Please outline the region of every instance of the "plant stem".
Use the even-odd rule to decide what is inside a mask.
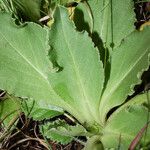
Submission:
[[[88,140],[83,150],[104,150],[103,146],[100,140],[100,135],[95,135],[97,136],[94,136],[88,139]]]

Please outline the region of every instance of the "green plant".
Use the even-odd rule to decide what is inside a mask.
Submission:
[[[87,7],[80,2],[76,9],[74,16],[75,25],[69,18],[67,9],[61,6],[57,6],[54,15],[54,22],[51,28],[46,27],[42,27],[37,24],[29,22],[21,26],[17,26],[8,14],[0,12],[0,88],[15,96],[28,99],[27,103],[24,99],[22,106],[27,115],[39,120],[50,117],[53,117],[63,113],[66,111],[75,118],[76,126],[71,126],[59,120],[55,122],[46,124],[40,127],[42,133],[47,137],[65,144],[78,136],[87,136],[88,140],[85,149],[93,149],[98,150],[103,148],[116,148],[127,149],[140,130],[148,123],[149,104],[148,100],[149,92],[135,97],[127,102],[126,102],[128,95],[132,95],[134,91],[134,85],[140,83],[140,78],[143,71],[148,69],[150,62],[150,56],[149,58],[150,48],[149,41],[150,27],[146,26],[142,31],[135,30],[134,23],[135,18],[133,10],[133,2],[130,0],[123,2],[121,0],[113,1],[89,0],[88,3],[91,9],[91,13],[87,13]],[[149,142],[150,136],[150,129],[148,126],[145,138],[139,141],[145,144]],[[82,12],[84,16],[82,23],[77,20],[77,17],[81,17],[78,12]],[[32,110],[37,111],[39,110],[45,110],[42,114],[33,113]],[[79,32],[76,30],[87,30],[89,33],[85,31]],[[118,18],[121,12],[123,17]],[[28,108],[32,108],[29,112]]]

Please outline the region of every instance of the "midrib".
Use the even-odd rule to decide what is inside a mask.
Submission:
[[[110,100],[110,98],[117,89],[121,84],[123,81],[129,74],[134,68],[137,64],[143,57],[146,53],[147,53],[148,47],[145,52],[141,55],[140,56],[136,61],[129,69],[124,75],[120,81],[113,87],[112,86],[110,91],[109,89],[109,93],[107,89],[106,90],[105,94],[107,92],[108,93],[106,97],[105,95],[104,99],[102,95],[102,99],[100,104],[100,108],[103,108],[104,103],[105,103]]]
[[[35,71],[39,73],[42,77],[43,78],[46,80],[47,80],[47,77],[33,65],[22,53],[18,51],[16,47],[13,46],[9,40],[7,40],[7,39],[0,31],[0,33],[2,36],[8,43],[16,52],[18,54],[32,67]]]
[[[67,46],[69,53],[72,59],[74,69],[79,82],[78,82],[77,86],[78,84],[78,88],[80,91],[81,95],[83,95],[84,99],[85,100],[88,107],[89,112],[90,110],[90,115],[91,113],[94,119],[95,117],[95,120],[97,120],[95,116],[91,110],[90,108],[91,108],[89,103],[89,99],[88,99],[86,91],[84,89],[83,83],[80,76],[79,70],[76,64],[76,62],[73,55],[71,51],[71,48],[69,47],[71,47],[67,41],[67,37],[65,33],[66,33],[64,30],[64,26],[63,21],[61,21],[62,26],[60,27],[62,27],[62,31],[64,36],[65,42]],[[62,18],[61,13],[60,14],[61,18]],[[60,19],[62,20],[64,19]]]
[[[57,103],[53,102],[56,103],[51,105],[55,105],[61,107],[67,106],[71,111],[72,107],[70,107],[70,105],[64,101],[62,101],[59,95],[55,93],[55,92],[52,87],[49,81],[48,80],[47,76],[46,76],[33,65],[23,54],[18,51],[16,47],[12,46],[14,45],[12,44],[11,43],[0,31],[0,33],[2,36],[8,43],[15,51],[15,52],[21,56],[35,71],[43,78],[46,83],[46,85],[47,83],[50,89],[52,93],[53,92],[54,95],[58,95],[57,96],[61,101],[59,103],[55,102]]]

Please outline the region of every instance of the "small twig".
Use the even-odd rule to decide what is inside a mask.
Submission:
[[[73,122],[75,122],[75,119],[71,117],[71,116],[66,113],[64,113],[64,117],[65,116]]]
[[[37,124],[35,124],[34,129],[34,133],[36,137],[36,138],[40,139],[37,134],[36,132],[37,126]]]
[[[9,136],[9,139],[11,139],[21,132],[19,129],[18,131],[13,134]]]
[[[26,138],[19,141],[14,144],[9,148],[7,149],[10,150],[17,146],[18,145],[23,143],[27,141],[37,141],[38,142],[46,148],[49,149],[47,145],[44,140],[39,139],[35,138],[29,138],[31,137],[27,138]]]
[[[15,123],[18,119],[18,116],[17,116],[13,118],[9,124],[8,128],[6,129],[0,138],[0,142],[4,140],[3,139],[10,133],[10,130]]]
[[[46,21],[50,19],[50,16],[46,15],[48,16],[45,16],[40,19],[39,18],[39,22],[41,22]]]
[[[69,144],[65,146],[64,149],[64,150],[68,148],[69,146],[70,148],[70,144]]]
[[[0,120],[0,124],[2,124],[6,118],[15,113],[17,110],[15,110],[6,115]]]
[[[0,93],[0,97],[3,97],[5,95],[6,91],[2,91],[4,92]]]
[[[24,122],[22,118],[23,113],[20,113],[19,116],[19,118],[22,124],[24,124]]]

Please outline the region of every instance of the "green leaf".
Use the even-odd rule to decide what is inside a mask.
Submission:
[[[47,138],[57,142],[65,145],[66,144],[70,143],[74,138],[75,140],[75,136],[83,136],[87,135],[87,132],[84,127],[78,124],[74,126],[72,126],[61,120],[58,120],[54,122],[50,122],[46,124],[40,126],[40,130],[44,137],[45,136]]]
[[[19,27],[13,24],[8,14],[0,14],[0,52],[0,88],[6,90],[10,93],[23,98],[33,98],[40,107],[51,109],[51,105],[61,107],[75,117],[82,123],[86,125],[89,122],[92,126],[95,122],[99,123],[99,118],[98,109],[99,101],[103,85],[103,71],[102,64],[99,59],[99,55],[87,33],[80,33],[76,32],[73,25],[68,17],[67,10],[61,7],[58,7],[54,16],[55,22],[50,33],[50,39],[51,49],[50,53],[54,52],[58,65],[63,68],[57,72],[52,67],[52,65],[48,59],[47,55],[49,46],[48,45],[48,36],[47,29],[41,27],[33,23],[29,23],[23,27]],[[82,109],[78,109],[81,107],[82,105]],[[61,108],[60,112],[62,112]]]
[[[50,105],[55,105],[60,104],[58,105],[63,106],[66,104],[62,104],[61,98],[55,94],[48,80],[48,74],[54,71],[50,62],[47,56],[48,50],[49,49],[48,42],[48,30],[45,29],[33,23],[29,23],[23,27],[19,27],[14,24],[8,14],[1,13],[0,16],[0,61],[0,89],[5,89],[10,93],[23,98],[31,98],[35,99],[36,103],[43,108],[51,109],[53,107]],[[60,109],[58,107],[57,111]],[[59,110],[62,112],[62,109]]]
[[[87,140],[87,141],[84,148],[82,149],[85,150],[104,150],[104,148],[100,140],[100,135],[96,135],[94,136],[93,136]]]
[[[52,118],[56,116],[58,116],[64,113],[62,109],[62,112],[61,109],[57,107],[53,106],[49,106],[49,107],[46,105],[39,105],[39,103],[38,103],[34,100],[30,99],[28,100],[24,100],[22,103],[22,110],[25,114],[26,116],[34,119],[35,120],[39,120],[37,121],[42,120]]]
[[[116,48],[113,54],[112,53],[111,67],[110,76],[101,100],[100,107],[100,118],[102,123],[104,124],[106,115],[112,108],[119,105],[123,103],[127,97],[127,96],[132,94],[134,85],[140,83],[140,77],[144,70],[148,69],[150,63],[149,62],[149,58],[148,56],[150,52],[150,43],[149,45],[150,38],[149,33],[150,35],[150,29],[148,26],[143,32],[136,31],[131,34],[126,38],[124,40],[120,46]]]
[[[122,106],[112,114],[110,118],[109,118],[103,131],[102,142],[103,143],[105,148],[117,148],[120,146],[121,149],[124,150],[128,149],[130,144],[143,127],[147,124],[147,121],[150,120],[150,118],[148,119],[148,110],[145,105],[147,102],[147,96],[146,94],[142,94],[132,99],[127,103]],[[146,137],[146,141],[144,142],[148,142],[150,138],[150,125],[147,129]],[[142,143],[144,139],[144,136],[141,140]]]
[[[84,124],[88,122],[92,124],[94,120],[99,124],[99,117],[98,110],[99,102],[103,85],[104,77],[102,63],[99,58],[98,50],[94,46],[91,40],[86,32],[81,33],[76,31],[73,23],[69,20],[67,10],[62,7],[57,7],[54,17],[55,21],[50,32],[50,42],[51,48],[50,55],[53,54],[53,58],[55,55],[55,59],[59,68],[58,72],[49,78],[49,79],[58,95],[71,106],[71,115],[73,112],[72,108],[78,110],[78,114],[84,118]],[[79,121],[83,122],[83,120]]]
[[[87,5],[81,4],[76,8],[80,10],[84,13],[84,18],[86,23],[88,23],[90,28],[93,28],[93,32],[93,33],[97,33],[102,40],[104,44],[105,47],[110,48],[110,45],[114,45],[114,47],[118,46],[125,37],[133,31],[134,31],[135,27],[134,28],[135,17],[134,8],[134,4],[133,0],[128,0],[124,1],[120,0],[90,0],[87,2],[90,9],[90,13]],[[92,20],[91,15],[93,18],[93,27],[92,26]]]
[[[79,3],[75,8],[73,18],[73,20],[75,24],[78,31],[82,31],[86,30],[87,32],[91,34],[93,31],[93,18],[91,10],[90,12],[90,7],[88,6],[86,2],[82,2],[84,3]]]
[[[6,128],[7,127],[11,124],[12,120],[14,120],[17,116],[18,118],[21,111],[21,100],[12,96],[7,94],[8,95],[6,95],[2,98],[0,98],[0,123],[1,121],[0,125],[2,122]]]
[[[14,7],[17,11],[17,15],[26,21],[31,21],[38,22],[39,18],[40,19],[42,11],[41,12],[41,8],[42,0],[27,0],[29,1],[25,0],[12,0]]]

